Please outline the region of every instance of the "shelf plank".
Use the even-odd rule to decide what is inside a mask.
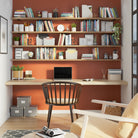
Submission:
[[[30,61],[39,62],[43,61],[52,62],[50,61],[54,62],[58,61],[62,62],[71,61],[72,62],[73,61],[80,62],[78,61],[83,62],[89,61],[88,62],[90,61],[91,62],[97,61],[95,62],[100,61],[100,62],[103,61],[101,62],[115,61],[121,61],[121,59],[115,59],[117,60],[111,59],[53,59],[55,60],[51,59],[48,60],[44,59],[12,59],[12,61],[17,61],[22,62],[27,61],[32,62]]]
[[[16,46],[14,45],[11,47],[16,48],[32,48],[45,47],[50,47],[63,48],[75,47],[78,48],[92,48],[90,47],[94,48],[96,47],[105,48],[119,48],[122,46],[120,45],[91,45],[93,46],[83,45],[84,46],[80,45],[65,45],[61,46],[55,45],[22,45]]]
[[[128,82],[123,80],[109,80],[103,79],[105,80],[99,79],[95,79],[92,81],[84,81],[81,79],[72,79],[71,82],[76,82],[81,84],[82,85],[91,85],[89,86],[94,85],[128,85]],[[5,85],[41,85],[45,82],[49,82],[54,80],[50,79],[36,79],[34,80],[10,80],[5,83]]]
[[[61,34],[59,33],[64,34],[62,33],[69,34],[112,34],[115,32],[104,32],[98,31],[100,32],[96,31],[98,32],[92,31],[89,32],[85,31],[77,31],[75,32],[69,31],[57,32],[59,31],[49,32],[45,31],[39,32],[33,31],[35,32],[16,32],[12,31],[13,34]]]
[[[90,18],[86,18],[78,17],[80,18],[68,17],[63,17],[53,18],[55,17],[51,18],[37,18],[39,17],[31,18],[26,18],[16,17],[11,18],[14,20],[106,20],[104,21],[109,20],[107,21],[111,20],[109,21],[116,20],[120,20],[120,18],[104,18],[96,17]]]

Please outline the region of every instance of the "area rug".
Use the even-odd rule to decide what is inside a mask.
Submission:
[[[2,137],[3,138],[20,138],[25,135],[30,133],[40,131],[38,130],[7,130]]]
[[[2,137],[3,138],[20,138],[25,135],[30,133],[39,131],[41,130],[7,130]],[[69,130],[64,130],[65,132],[69,132]]]

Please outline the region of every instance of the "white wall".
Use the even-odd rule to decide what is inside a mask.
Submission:
[[[12,63],[11,61],[12,55],[12,47],[11,49],[12,39],[11,31],[12,27],[12,0],[0,0],[0,15],[8,19],[8,54],[0,54],[0,126],[6,121],[10,114],[9,113],[9,107],[11,106],[12,102],[12,87],[7,86],[6,87],[5,82],[11,79],[11,75],[10,71]]]
[[[123,79],[127,81],[128,82],[128,86],[122,86],[121,93],[121,101],[125,103],[128,103],[130,101],[131,97],[131,91],[132,93],[131,86],[131,54],[132,56],[131,51],[131,39],[132,35],[131,28],[131,0],[121,0],[121,2],[122,8],[121,6],[122,14],[122,18],[121,16],[123,28],[122,41],[123,45],[122,46],[122,59],[121,64],[122,62],[123,75]]]

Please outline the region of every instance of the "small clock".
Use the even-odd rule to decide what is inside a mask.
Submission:
[[[60,32],[64,31],[64,25],[60,24],[57,26],[57,30]]]

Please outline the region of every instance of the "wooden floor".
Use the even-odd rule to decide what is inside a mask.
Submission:
[[[23,130],[25,129],[38,130],[42,129],[43,126],[47,126],[47,120],[46,122],[47,116],[46,114],[40,114],[35,117],[10,117],[0,128],[0,137],[8,130],[16,130],[18,129]],[[65,129],[70,129],[71,122],[70,115],[71,114],[53,114],[51,118],[50,128],[59,128],[63,129],[67,130]]]

